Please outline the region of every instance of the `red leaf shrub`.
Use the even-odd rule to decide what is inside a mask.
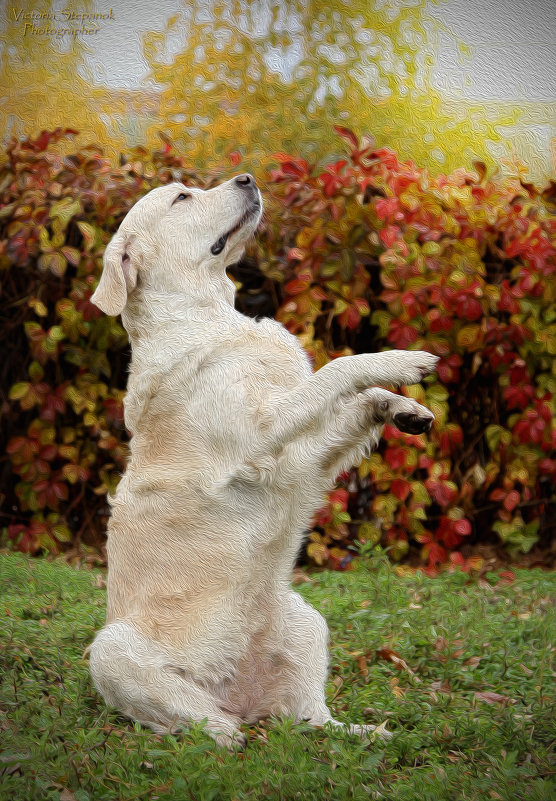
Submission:
[[[437,419],[430,436],[408,436],[387,425],[379,451],[344,477],[317,518],[306,551],[313,560],[342,570],[350,566],[352,539],[384,544],[397,559],[418,548],[429,572],[447,561],[468,570],[477,565],[457,549],[497,534],[512,549],[526,551],[548,533],[556,467],[553,426],[556,337],[554,315],[555,223],[550,214],[556,199],[554,183],[542,193],[518,180],[487,176],[483,165],[436,178],[385,148],[376,149],[371,139],[337,127],[347,146],[348,154],[317,169],[300,158],[278,153],[268,184],[272,201],[257,241],[232,273],[239,282],[238,309],[250,315],[274,315],[299,337],[319,367],[339,355],[393,348],[426,349],[440,356],[437,376],[402,391],[433,409]],[[81,542],[101,547],[107,509],[104,495],[115,487],[125,462],[126,446],[122,404],[128,356],[127,338],[119,322],[101,314],[89,301],[101,270],[104,247],[131,205],[153,187],[176,179],[205,188],[232,174],[242,155],[234,153],[224,173],[197,176],[164,138],[161,150],[134,149],[115,169],[94,145],[66,157],[55,154],[53,144],[71,131],[57,130],[23,142],[10,142],[0,169],[0,260],[4,308],[11,311],[0,322],[4,341],[3,378],[9,392],[2,419],[8,458],[3,464],[5,536],[23,551],[56,550]]]
[[[409,437],[387,425],[379,452],[352,474],[351,520],[366,532],[364,520],[374,521],[371,540],[379,530],[383,543],[403,555],[402,538],[422,545],[421,556],[431,570],[450,556],[452,564],[471,564],[453,551],[469,540],[481,541],[495,531],[513,551],[526,551],[550,531],[550,513],[554,514],[554,409],[556,330],[554,314],[556,254],[554,208],[555,184],[542,193],[517,179],[488,177],[483,165],[434,178],[410,162],[404,164],[388,149],[376,149],[368,136],[359,141],[350,131],[335,129],[347,144],[348,156],[317,170],[304,163],[300,174],[283,154],[272,177],[280,204],[274,242],[284,270],[283,300],[276,316],[305,343],[319,367],[339,355],[393,348],[427,349],[439,356],[438,379],[428,378],[423,386],[401,390],[432,408],[438,419],[429,438]],[[295,291],[301,281],[311,304],[303,303]],[[333,541],[331,532],[319,545],[326,547]]]

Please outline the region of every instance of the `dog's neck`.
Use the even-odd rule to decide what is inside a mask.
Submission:
[[[126,398],[124,403],[126,428],[133,434],[139,429],[139,421],[150,401],[151,396],[156,393],[161,377],[170,372],[178,362],[187,362],[188,368],[193,373],[212,350],[218,347],[221,341],[221,329],[215,321],[227,319],[226,326],[241,329],[244,316],[235,310],[233,303],[235,291],[232,283],[228,282],[231,288],[226,297],[222,297],[222,293],[215,297],[203,297],[165,292],[153,293],[135,290],[122,314],[122,322],[129,336],[132,352]]]
[[[166,291],[162,292],[143,286],[138,287],[129,298],[127,305],[122,314],[122,322],[128,334],[132,348],[132,353],[136,353],[143,345],[155,339],[160,347],[161,337],[167,338],[169,348],[176,334],[181,342],[187,334],[188,321],[192,321],[192,327],[197,327],[201,319],[206,315],[208,319],[214,320],[231,311],[235,313],[235,288],[233,282],[225,276],[223,284],[198,291],[188,289],[187,293],[182,291],[170,292]]]

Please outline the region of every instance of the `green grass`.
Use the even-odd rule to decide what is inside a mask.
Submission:
[[[64,801],[154,799],[165,801],[193,801],[259,799],[391,799],[397,801],[459,800],[547,801],[556,797],[552,748],[555,737],[553,667],[550,663],[554,625],[553,599],[556,577],[538,570],[516,571],[514,582],[491,573],[477,581],[459,573],[434,578],[398,576],[381,557],[364,560],[352,573],[312,573],[312,581],[296,588],[328,618],[331,632],[331,672],[327,696],[338,719],[387,724],[397,734],[390,742],[362,743],[356,737],[279,720],[244,729],[249,741],[243,754],[221,751],[199,726],[179,736],[159,737],[107,709],[91,685],[83,652],[105,617],[102,574],[9,554],[0,557],[1,656],[0,661],[0,799],[8,801]],[[387,648],[402,657],[406,666],[396,667]]]

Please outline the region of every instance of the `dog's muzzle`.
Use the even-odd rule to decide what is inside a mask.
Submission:
[[[211,247],[210,251],[212,255],[217,255],[222,252],[229,238],[234,234],[240,230],[249,219],[260,211],[260,206],[259,195],[256,183],[254,179],[250,174],[246,173],[236,177],[234,181],[235,184],[250,195],[250,203],[247,210],[233,228],[220,237],[216,241]]]

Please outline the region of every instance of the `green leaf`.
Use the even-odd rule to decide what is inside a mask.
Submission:
[[[44,376],[44,370],[41,365],[37,361],[33,361],[29,367],[28,373],[31,379],[35,383],[41,381]]]
[[[56,342],[63,340],[65,336],[64,332],[60,326],[55,325],[51,327],[48,334],[49,338]]]
[[[65,464],[62,468],[62,475],[69,483],[74,484],[80,479],[81,473],[81,469],[80,465],[74,464]],[[62,448],[65,446],[60,446],[60,453],[62,456]]]
[[[372,313],[370,320],[372,324],[378,327],[380,336],[385,337],[388,332],[390,323],[393,317],[391,313],[381,310],[377,310]]]
[[[375,524],[370,522],[364,522],[359,527],[357,536],[360,541],[364,541],[373,545],[377,544],[381,538],[381,532]]]
[[[95,227],[88,223],[82,221],[78,221],[77,225],[82,235],[84,240],[85,249],[88,253],[91,250],[95,243],[96,235],[96,231]]]
[[[506,446],[510,444],[512,437],[511,432],[499,425],[494,424],[487,427],[485,431],[485,436],[489,449],[493,452],[497,451],[500,444],[501,443]]]
[[[426,388],[426,396],[428,401],[430,402],[434,401],[438,402],[442,402],[447,400],[449,396],[448,390],[442,385],[438,383],[435,383]]]
[[[515,551],[527,554],[538,540],[538,534],[539,520],[532,521],[530,524],[525,525],[522,518],[519,516],[509,522],[497,521],[493,524],[493,528],[508,547],[510,552]]]
[[[22,400],[27,394],[31,386],[28,381],[19,381],[18,383],[13,385],[13,386],[10,390],[9,396],[10,400]]]
[[[55,203],[51,206],[50,213],[51,218],[60,220],[64,228],[65,228],[71,219],[83,211],[80,201],[76,198],[65,197]]]
[[[18,382],[11,387],[9,393],[9,399],[14,400],[20,400],[26,396],[29,390],[30,386],[29,382]]]
[[[436,255],[441,252],[441,246],[437,242],[433,241],[427,241],[421,246],[421,250],[424,256],[429,256]]]
[[[60,542],[71,542],[72,538],[72,534],[69,528],[65,525],[62,524],[58,524],[52,527],[52,532],[56,538]]]
[[[67,266],[67,262],[61,253],[55,252],[43,253],[38,260],[38,267],[44,271],[48,270],[60,277],[64,274]]]
[[[482,330],[478,324],[468,325],[461,328],[458,333],[456,339],[458,347],[459,347],[465,350],[476,350],[480,347]]]
[[[428,506],[431,502],[431,498],[426,488],[423,483],[416,481],[411,483],[411,490],[413,497],[417,503],[422,503]]]

